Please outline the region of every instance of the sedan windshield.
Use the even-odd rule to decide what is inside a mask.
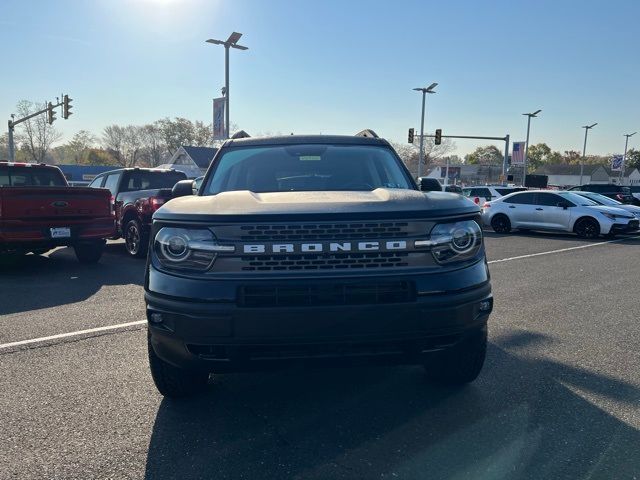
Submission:
[[[247,190],[258,193],[296,191],[369,191],[379,188],[406,189],[416,189],[391,149],[378,146],[319,144],[303,144],[301,145],[278,145],[229,148],[214,164],[214,170],[203,190],[203,195],[212,195],[227,191]]]
[[[598,203],[583,196],[575,193],[567,192],[561,192],[557,193],[565,199],[577,205],[584,206],[598,206]]]
[[[586,193],[580,195],[585,197],[599,204],[604,205],[615,206],[622,205],[622,203],[600,194],[594,193]]]

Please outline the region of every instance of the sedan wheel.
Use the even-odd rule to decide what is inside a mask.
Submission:
[[[491,221],[491,225],[494,232],[499,233],[509,233],[511,229],[510,219],[506,215],[498,214],[493,217]]]
[[[579,237],[589,239],[597,238],[600,234],[600,228],[599,223],[595,220],[591,218],[585,218],[578,221],[575,226],[574,229],[575,232]]]

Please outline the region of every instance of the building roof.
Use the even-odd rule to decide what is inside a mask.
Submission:
[[[208,168],[211,161],[217,152],[217,148],[208,147],[188,146],[182,146],[182,148],[197,165],[201,168]]]
[[[544,165],[537,169],[533,174],[548,175],[580,175],[581,165],[553,164],[549,165]],[[583,176],[591,176],[594,172],[600,168],[605,168],[605,172],[607,169],[601,165],[585,164],[583,170]]]

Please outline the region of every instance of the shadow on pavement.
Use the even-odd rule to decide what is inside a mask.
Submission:
[[[82,264],[78,262],[72,248],[58,249],[47,255],[27,255],[18,259],[17,263],[9,267],[5,266],[0,269],[0,291],[2,291],[2,302],[0,302],[0,315],[33,310],[78,302],[89,298],[105,285],[143,285],[145,265],[144,261],[128,257],[121,243],[111,243],[106,246],[105,252],[98,264]]]
[[[421,368],[409,367],[298,371],[250,375],[218,376],[207,395],[184,401],[163,400],[158,411],[149,447],[146,469],[146,479],[192,478],[307,479],[399,478],[404,479],[633,478],[640,469],[640,432],[595,405],[593,397],[628,406],[640,401],[640,389],[619,380],[557,362],[509,353],[543,344],[547,340],[542,335],[516,334],[491,343],[486,368],[476,383],[458,390],[431,386],[424,381]]]

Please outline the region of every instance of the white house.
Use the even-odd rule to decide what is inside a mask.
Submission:
[[[598,165],[584,165],[582,180],[580,176],[581,165],[570,165],[559,164],[555,165],[545,165],[536,170],[533,174],[548,175],[548,185],[563,186],[573,186],[591,183],[607,184],[612,183],[626,185],[640,185],[640,172],[635,168],[630,171],[625,172],[625,176],[621,180],[619,172],[612,171],[609,167]]]
[[[172,156],[168,163],[159,166],[159,168],[168,168],[184,172],[188,178],[195,178],[204,175],[211,161],[217,152],[217,148],[189,146],[181,146]]]

